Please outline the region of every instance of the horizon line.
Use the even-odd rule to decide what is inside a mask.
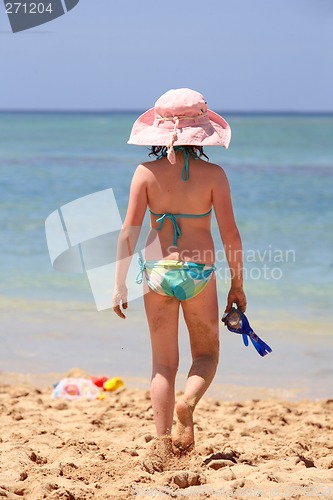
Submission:
[[[45,109],[24,109],[16,108],[2,109],[0,107],[0,114],[8,113],[13,114],[17,113],[36,114],[91,114],[142,114],[147,110],[141,109],[108,109],[104,110],[98,109],[51,109],[53,108]],[[221,111],[217,110],[216,112],[220,114],[228,115],[275,115],[288,116],[295,115],[320,116],[333,115],[333,110],[326,111],[314,110],[227,110]]]

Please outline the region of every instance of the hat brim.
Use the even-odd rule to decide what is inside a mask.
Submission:
[[[222,146],[228,148],[231,138],[231,130],[229,125],[223,117],[209,109],[207,111],[207,120],[201,123],[190,126],[177,128],[177,136],[173,143],[174,146],[181,145],[206,146]],[[151,108],[141,115],[135,122],[132,128],[128,144],[147,146],[167,146],[170,142],[170,136],[173,132],[174,122],[163,123],[163,126],[155,126],[155,108]]]

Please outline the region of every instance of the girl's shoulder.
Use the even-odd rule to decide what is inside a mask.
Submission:
[[[147,180],[151,180],[156,179],[159,173],[164,171],[170,165],[167,159],[162,158],[158,160],[152,160],[143,162],[138,165],[135,171],[134,176],[139,176]]]
[[[207,175],[217,180],[226,178],[226,174],[225,171],[222,166],[218,165],[219,164],[208,162],[210,161],[201,160],[202,162],[202,167],[206,169],[205,171],[205,175]]]
[[[138,165],[135,170],[134,175],[135,176],[139,176],[143,177],[145,176],[149,176],[154,169],[154,164],[153,166],[154,161],[146,161],[148,162],[143,162]]]
[[[142,173],[147,173],[151,172],[155,170],[159,164],[159,161],[155,160],[148,160],[150,161],[145,161],[141,163],[138,165],[136,170]]]
[[[196,171],[197,178],[204,183],[214,184],[215,183],[219,184],[227,182],[227,177],[223,167],[217,164],[198,158],[198,160],[191,163],[189,170],[193,172],[194,167]],[[158,178],[163,177],[170,170],[170,164],[166,158],[142,162],[137,167],[134,174],[134,178],[137,178],[144,182],[154,181]]]

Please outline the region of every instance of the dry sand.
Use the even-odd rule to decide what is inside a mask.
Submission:
[[[0,438],[0,498],[36,500],[42,499],[95,500],[141,498],[224,498],[245,499],[258,498],[333,499],[333,400],[288,402],[277,399],[237,401],[220,401],[206,398],[199,403],[195,415],[196,449],[187,456],[177,457],[160,450],[163,443],[154,439],[154,424],[148,391],[126,387],[116,393],[107,393],[104,400],[68,402],[51,398],[52,386],[41,389],[33,385],[21,382],[22,378],[12,376],[9,383],[1,376],[0,393],[1,431]]]

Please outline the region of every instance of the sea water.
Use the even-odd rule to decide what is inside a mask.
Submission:
[[[1,215],[0,262],[0,290],[3,316],[2,331],[6,369],[17,369],[15,359],[25,366],[25,353],[33,358],[37,348],[40,358],[46,353],[51,337],[46,311],[63,311],[62,319],[57,328],[59,338],[54,352],[62,346],[61,332],[66,330],[66,342],[70,345],[74,327],[67,331],[73,309],[67,305],[73,303],[84,336],[87,310],[92,314],[97,326],[99,321],[96,309],[87,277],[83,274],[58,273],[52,268],[47,247],[44,224],[49,214],[65,204],[82,197],[109,188],[113,189],[121,216],[125,216],[131,178],[138,163],[147,159],[148,148],[126,145],[132,124],[139,113],[15,113],[0,113],[0,211]],[[252,326],[259,323],[269,333],[256,332],[274,345],[274,333],[296,332],[302,342],[303,336],[323,335],[332,340],[333,250],[332,222],[333,218],[333,115],[247,115],[231,114],[226,116],[232,128],[232,140],[228,151],[221,148],[205,148],[211,161],[223,166],[229,178],[237,223],[243,239],[245,284],[248,300],[248,311]],[[213,218],[212,227],[217,252],[218,284],[221,312],[224,308],[228,286],[228,271],[216,223]],[[134,304],[135,314],[129,321],[145,329],[142,301]],[[111,311],[103,328],[120,329],[124,327]],[[26,340],[38,331],[45,337],[39,344]],[[24,322],[22,318],[30,303],[34,314]],[[18,338],[22,352],[21,359],[13,346]],[[82,358],[87,360],[90,354],[82,347]],[[127,347],[134,339],[125,340]],[[52,325],[57,321],[53,314]]]

